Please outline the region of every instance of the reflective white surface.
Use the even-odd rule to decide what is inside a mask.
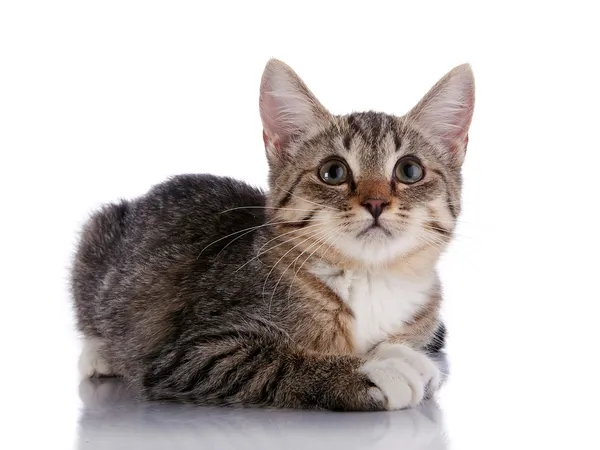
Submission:
[[[599,173],[600,33],[594,2],[504,1],[495,6],[483,1],[422,2],[318,1],[163,2],[108,0],[101,1],[0,1],[0,413],[0,449],[297,448],[344,448],[484,450],[599,449],[600,361]],[[464,206],[457,238],[440,265],[445,297],[443,311],[449,329],[448,352],[451,376],[434,403],[417,411],[370,414],[349,414],[211,409],[141,404],[125,398],[113,379],[80,384],[76,371],[79,348],[67,287],[68,269],[77,231],[91,210],[101,203],[142,194],[153,184],[177,173],[204,172],[233,176],[264,187],[267,175],[257,101],[260,76],[266,60],[274,55],[293,66],[325,105],[335,113],[372,109],[404,114],[450,67],[470,60],[476,76],[477,99],[464,170]]]
[[[129,398],[122,384],[116,379],[84,381],[79,388],[83,404],[78,423],[77,449],[154,449],[165,448],[188,449],[329,449],[334,448],[357,449],[386,449],[401,448],[407,450],[442,450],[447,448],[441,412],[435,402],[429,402],[417,410],[374,413],[340,413],[260,410],[252,409],[209,408],[175,405],[161,405],[137,403]]]

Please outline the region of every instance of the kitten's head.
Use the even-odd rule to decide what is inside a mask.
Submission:
[[[287,233],[293,244],[307,253],[336,254],[354,263],[370,267],[391,264],[400,259],[424,250],[439,254],[452,235],[460,209],[461,167],[465,155],[474,104],[474,78],[469,65],[458,66],[443,77],[412,110],[402,117],[373,112],[355,113],[344,116],[334,116],[326,110],[292,69],[280,61],[272,60],[266,66],[261,85],[260,109],[264,130],[264,138],[270,169],[269,217],[280,233]]]

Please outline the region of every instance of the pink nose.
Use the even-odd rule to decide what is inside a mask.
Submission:
[[[374,198],[368,198],[361,203],[371,214],[376,220],[382,213],[383,209],[390,203],[382,199]]]

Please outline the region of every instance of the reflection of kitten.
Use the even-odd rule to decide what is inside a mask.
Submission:
[[[427,353],[440,347],[444,332],[439,317],[440,287],[434,266],[450,239],[460,207],[461,165],[464,157],[474,101],[474,83],[471,69],[465,64],[451,71],[403,118],[372,112],[333,117],[288,66],[273,59],[266,67],[261,86],[260,106],[270,170],[268,194],[235,180],[206,175],[181,175],[157,186],[141,198],[106,206],[85,225],[73,268],[72,283],[79,328],[86,338],[80,366],[84,375],[122,375],[134,391],[145,398],[184,401],[216,405],[233,404],[349,410],[397,409],[417,404],[440,386],[440,370]]]
[[[301,449],[310,448],[315,450],[342,447],[346,449],[387,449],[399,447],[405,450],[443,450],[447,448],[441,412],[433,400],[426,401],[417,408],[408,410],[367,414],[333,414],[317,411],[298,411],[282,410],[275,412],[252,408],[222,408],[137,402],[128,395],[125,384],[117,378],[84,379],[79,387],[84,406],[79,420],[78,448],[89,450],[100,448],[141,448],[149,450],[156,448],[197,449],[246,449],[269,448]]]

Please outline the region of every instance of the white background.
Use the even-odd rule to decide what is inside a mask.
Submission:
[[[333,113],[372,109],[401,114],[407,111],[436,80],[458,63],[472,62],[477,84],[477,102],[464,171],[464,212],[458,238],[440,265],[446,293],[444,311],[450,332],[448,352],[453,375],[438,397],[451,449],[599,448],[597,433],[599,314],[598,228],[600,147],[598,137],[600,89],[598,16],[591,2],[443,2],[409,1],[232,2],[120,1],[82,2],[8,0],[0,3],[0,326],[2,406],[3,447],[87,448],[88,440],[76,437],[80,406],[76,361],[79,349],[66,288],[68,266],[79,226],[98,204],[141,194],[170,175],[192,171],[231,175],[264,187],[267,171],[257,104],[260,75],[269,56],[288,62]],[[400,435],[384,448],[446,448],[405,443]],[[329,432],[329,448],[335,448],[336,434]]]

